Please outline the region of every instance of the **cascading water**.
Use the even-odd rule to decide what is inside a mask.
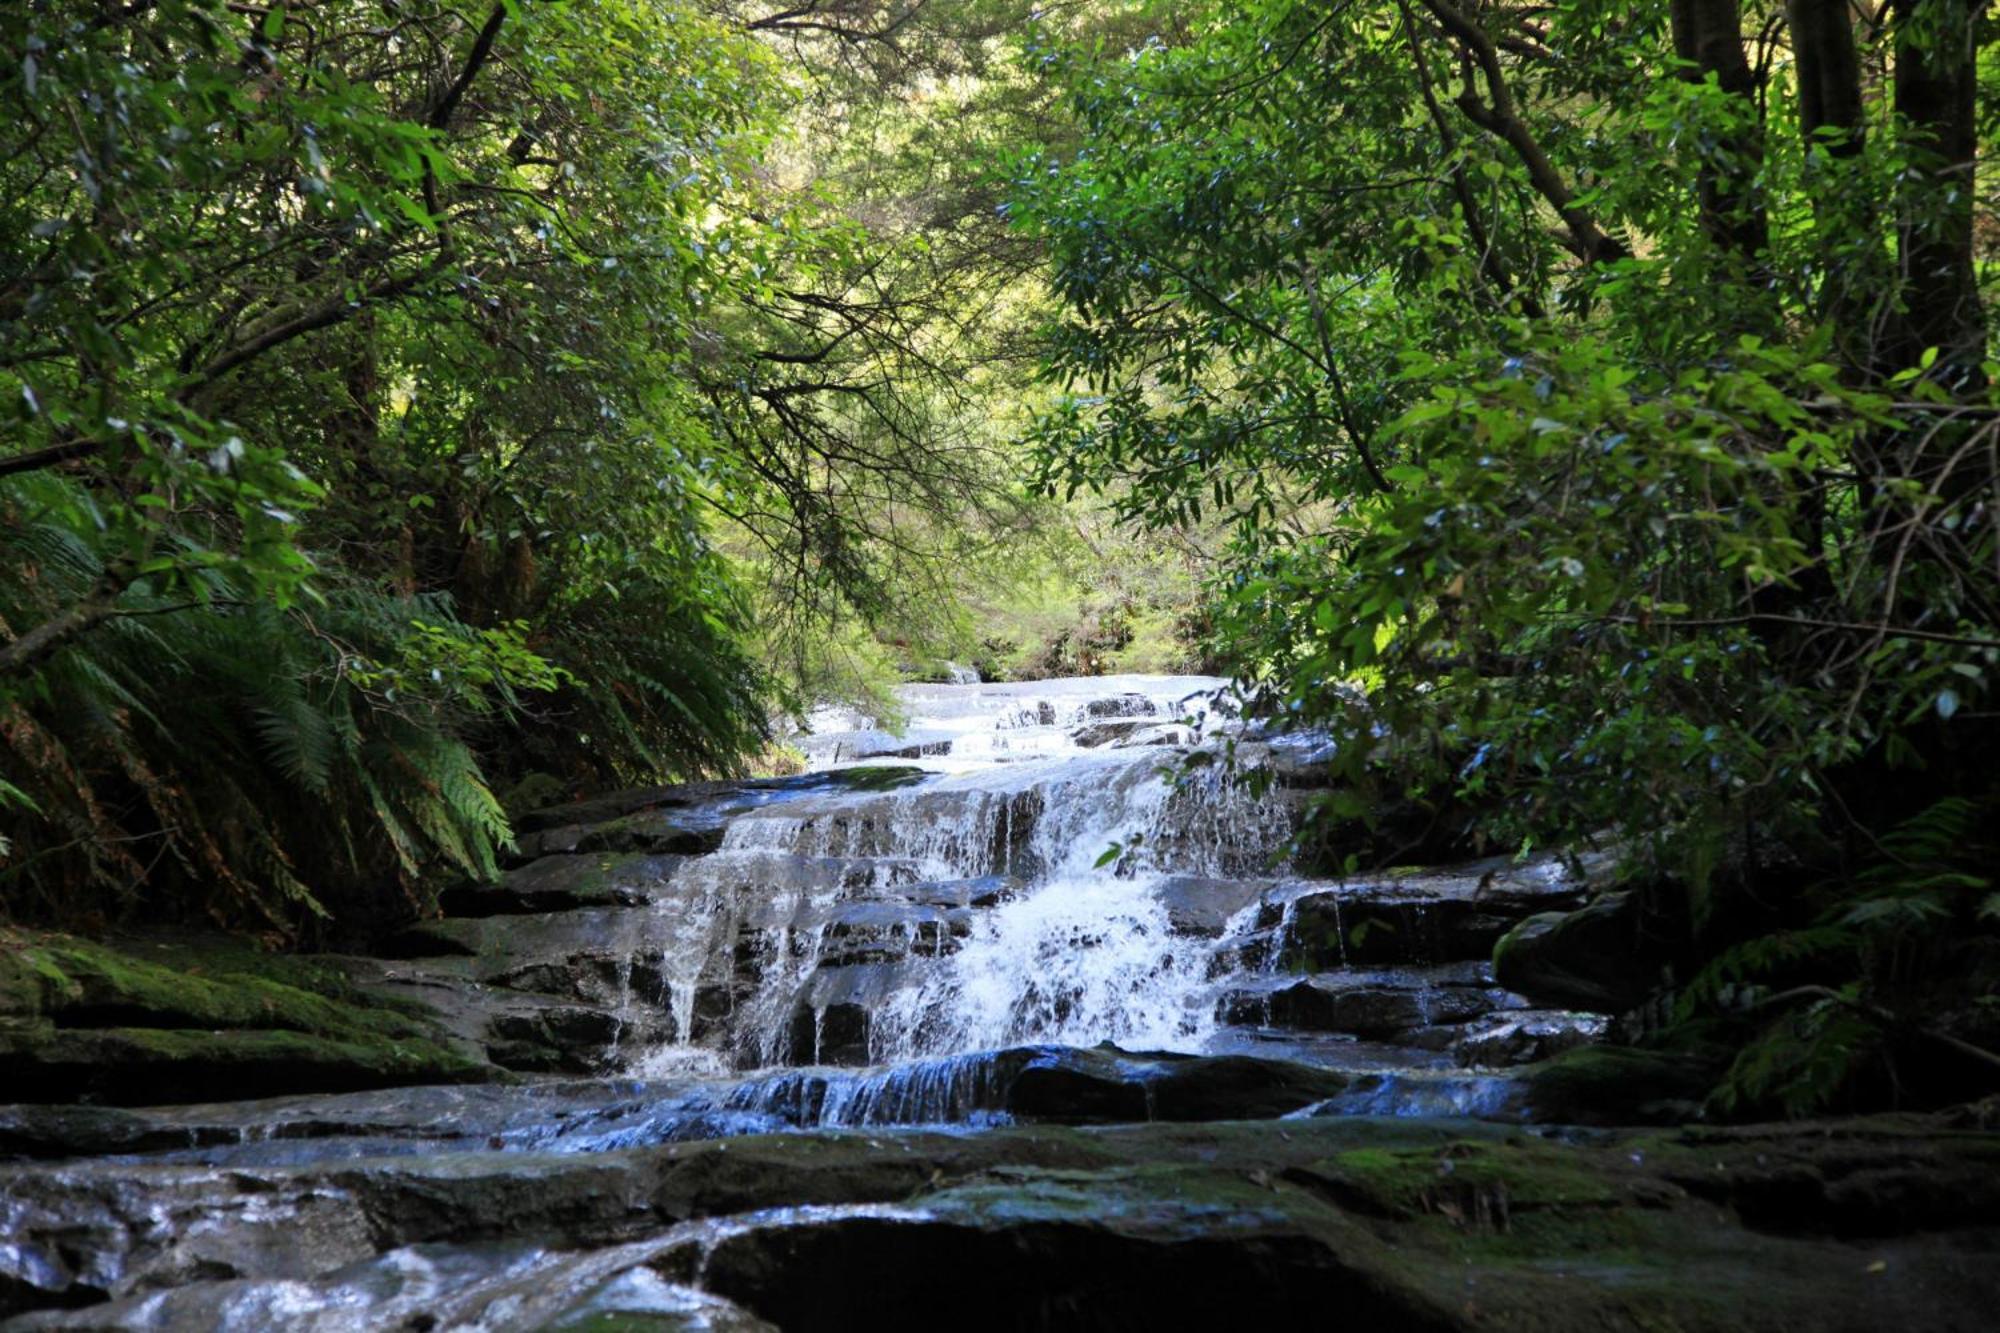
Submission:
[[[1497,1068],[1539,1060],[1602,1031],[1604,1019],[1538,1009],[1494,984],[1494,941],[1531,914],[1582,904],[1581,867],[1544,856],[1332,880],[1277,861],[1301,808],[1329,779],[1324,738],[1272,735],[1233,716],[1218,680],[1119,678],[1020,685],[954,684],[906,689],[907,726],[829,715],[801,742],[818,772],[613,792],[524,817],[518,867],[452,894],[454,915],[410,929],[391,956],[346,962],[406,1004],[442,993],[453,1026],[521,1081],[294,1097],[236,1105],[0,1115],[0,1155],[73,1134],[103,1156],[103,1171],[59,1165],[45,1207],[0,1188],[0,1311],[25,1274],[73,1303],[124,1280],[142,1315],[115,1328],[569,1328],[515,1317],[538,1274],[506,1266],[476,1321],[403,1300],[405,1275],[457,1291],[452,1265],[495,1263],[487,1212],[548,1181],[505,1225],[543,1235],[553,1219],[576,1217],[585,1249],[574,1270],[590,1283],[667,1245],[693,1249],[636,1286],[705,1274],[711,1251],[761,1228],[938,1223],[934,1208],[971,1207],[946,1225],[982,1305],[996,1218],[1044,1231],[1053,1215],[1089,1220],[1091,1266],[1114,1213],[1169,1264],[1185,1262],[1153,1232],[1160,1207],[1188,1205],[1187,1170],[1216,1171],[1192,1198],[1198,1235],[1239,1216],[1268,1250],[1264,1208],[1240,1209],[1244,1162],[1362,1142],[1276,1118],[1423,1115],[1507,1119],[1533,1113],[1527,1082]],[[1230,1132],[1043,1135],[1034,1125],[1136,1126],[1145,1121],[1240,1122]],[[387,1224],[423,1247],[380,1268],[350,1266]],[[741,1216],[679,1224],[637,1248],[588,1249],[717,1205]],[[433,1265],[434,1218],[462,1211],[470,1246]],[[1155,1170],[1078,1168],[1101,1151],[1143,1140]],[[865,1199],[931,1198],[906,1212],[798,1203],[824,1190]],[[311,1293],[287,1276],[325,1244],[328,1285]],[[184,1317],[154,1319],[151,1286],[190,1298]],[[748,1270],[758,1291],[793,1262],[775,1251]],[[1051,1193],[1018,1194],[1008,1175],[1031,1164]],[[939,1251],[876,1232],[877,1240],[936,1267]],[[524,1154],[524,1168],[496,1175],[490,1154]],[[1230,1133],[1269,1122],[1255,1149]],[[1045,1305],[1004,1326],[1047,1324]]]
[[[625,1066],[649,1077],[748,1075],[719,1089],[706,1084],[673,1106],[704,1121],[750,1115],[789,1125],[973,1119],[997,1103],[991,1052],[1112,1046],[1128,1052],[1266,1054],[1340,1069],[1479,1078],[1467,1069],[1497,1054],[1522,1059],[1507,1033],[1569,1031],[1506,1021],[1524,1002],[1494,989],[1484,960],[1499,921],[1479,905],[1495,869],[1358,884],[1294,878],[1278,858],[1294,828],[1298,794],[1224,759],[1260,749],[1220,679],[1131,677],[1013,684],[908,686],[908,725],[885,731],[874,720],[828,712],[800,742],[818,769],[845,780],[733,812],[716,851],[690,858],[655,892],[633,945],[654,988],[623,985],[630,1004],[666,1009],[628,1027],[655,1039],[626,1047]]]
[[[1060,682],[1029,692],[1018,686],[913,688],[911,734],[945,733],[949,741],[919,760],[936,776],[907,790],[796,802],[735,820],[718,851],[684,866],[652,911],[674,1042],[640,1059],[647,1072],[707,1064],[721,1045],[738,1068],[818,1062],[826,1057],[825,1014],[837,1006],[866,1013],[865,1057],[872,1062],[910,1061],[1031,1042],[1194,1050],[1216,1024],[1210,942],[1176,933],[1162,886],[1168,875],[1264,869],[1290,830],[1283,809],[1230,780],[1220,766],[1181,773],[1182,751],[1144,743],[1094,748],[1077,743],[1076,729],[1117,721],[1118,740],[1149,741],[1148,726],[1181,740],[1191,715],[1212,713],[1224,682],[1205,678],[1147,678],[1120,692],[1116,682]],[[985,909],[912,899],[909,885],[941,886],[1001,876]]]

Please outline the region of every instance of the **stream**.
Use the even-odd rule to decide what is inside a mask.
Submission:
[[[1541,1127],[1520,1071],[1603,1036],[1605,1018],[1542,1008],[1494,984],[1493,942],[1525,916],[1582,905],[1600,863],[1548,857],[1417,868],[1351,880],[1303,873],[1284,850],[1324,768],[1321,742],[1244,723],[1227,681],[1195,676],[906,686],[900,730],[834,710],[813,717],[802,775],[623,792],[523,818],[520,861],[500,881],[448,893],[447,912],[341,964],[371,993],[439,1013],[496,1067],[491,1081],[140,1107],[0,1107],[0,1291],[13,1328],[276,1329],[1214,1326],[1245,1308],[1316,1309],[1337,1267],[1357,1311],[1389,1298],[1351,1273],[1354,1186],[1312,1184],[1343,1153],[1416,1153],[1426,1182],[1467,1152],[1595,1142]],[[1449,1216],[1495,1216],[1468,1158],[1465,1195],[1440,1196]],[[934,1320],[867,1286],[879,1279],[949,1304]]]

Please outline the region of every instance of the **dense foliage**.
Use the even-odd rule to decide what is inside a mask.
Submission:
[[[796,703],[800,674],[773,667],[771,605],[792,602],[823,641],[837,608],[878,616],[969,507],[994,504],[993,458],[937,427],[958,374],[942,289],[896,258],[909,237],[856,211],[866,200],[781,166],[812,91],[770,42],[812,55],[855,96],[886,96],[887,76],[845,59],[881,36],[788,10],[769,17],[666,0],[460,6],[429,0],[328,0],[286,5],[38,0],[0,13],[0,408],[9,421],[0,472],[0,905],[22,914],[204,911],[288,931],[332,912],[420,905],[435,872],[488,873],[508,831],[501,807],[615,782],[732,768],[763,744],[771,710]]]
[[[1178,11],[1187,28],[1128,52],[1043,42],[1030,52],[1064,84],[1085,144],[1021,154],[1011,207],[1050,248],[1064,312],[1048,373],[1072,392],[1038,426],[1044,485],[1105,491],[1141,526],[1222,517],[1237,535],[1215,590],[1223,647],[1297,722],[1337,732],[1356,812],[1398,793],[1471,816],[1470,837],[1517,848],[1612,836],[1678,881],[1695,949],[1682,968],[1681,1028],[1742,1023],[1763,1031],[1728,1085],[1741,1101],[1805,1106],[1858,1079],[1972,1060],[1919,1011],[1942,1009],[1990,1043],[1996,1015],[1968,998],[1991,972],[2000,897],[1963,833],[2000,815],[1988,763],[2000,637],[2000,404],[1988,355],[1996,239],[1989,174],[2000,82],[1989,7],[1966,0],[1842,3],[1257,2]]]
[[[1388,808],[1421,816],[1332,857],[1500,847],[1621,845],[1674,932],[1666,1039],[1740,1051],[1717,1104],[1795,1108],[1911,1081],[1916,1049],[1945,1073],[1999,1064],[2000,894],[1991,880],[1993,673],[2000,664],[2000,374],[1991,357],[2000,58],[1992,7],[1974,0],[1558,0],[1257,0],[1227,4],[669,0],[30,1],[0,18],[0,879],[0,912],[46,919],[200,914],[291,938],[421,910],[440,875],[493,873],[513,809],[610,784],[737,769],[769,743],[775,720],[833,695],[890,707],[883,684],[957,660],[1009,675],[1225,665],[1257,683],[1274,715],[1335,733],[1342,778],[1320,837]]]

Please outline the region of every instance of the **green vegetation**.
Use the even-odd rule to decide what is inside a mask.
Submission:
[[[982,273],[978,239],[952,242],[953,212],[912,224],[889,205],[895,187],[807,169],[839,103],[857,124],[955,67],[983,38],[926,29],[923,60],[853,61],[847,34],[669,0],[482,6],[356,0],[269,7],[177,0],[110,8],[80,1],[10,6],[0,21],[0,415],[0,901],[11,914],[76,921],[195,915],[297,935],[421,910],[441,874],[489,875],[509,832],[504,811],[612,784],[735,769],[763,746],[770,717],[824,692],[879,687],[880,674],[820,679],[807,665],[892,625],[965,553],[1015,521],[992,441],[968,431],[966,372],[991,354],[954,323],[965,314],[942,269]]]
[[[14,1079],[45,1097],[89,1094],[126,1102],[311,1088],[342,1089],[419,1082],[481,1081],[496,1076],[492,1066],[448,1037],[425,1016],[359,991],[334,967],[210,940],[197,946],[156,943],[123,949],[74,937],[0,933],[0,1062]]]
[[[1996,263],[1990,172],[2000,74],[1989,7],[1952,0],[1880,5],[1865,23],[1846,4],[1503,4],[1432,0],[1336,5],[1264,1],[1176,9],[1177,25],[1134,50],[1031,41],[1078,129],[1014,156],[1012,211],[1047,247],[1064,315],[1050,342],[1047,377],[1069,392],[1036,425],[1042,485],[1059,494],[1103,492],[1142,529],[1220,521],[1232,538],[1213,580],[1215,633],[1224,655],[1288,717],[1335,732],[1348,787],[1324,813],[1352,817],[1402,796],[1471,813],[1469,840],[1523,848],[1616,837],[1679,901],[1678,1024],[1719,1024],[1751,1043],[1723,1087],[1722,1104],[1800,1110],[1844,1094],[1990,1084],[1998,1025],[1971,978],[1990,973],[2000,915],[1984,844],[2000,812],[1990,767],[2000,632],[2000,548],[1992,524],[2000,408],[1989,350]]]
[[[2000,369],[1989,359],[1999,242],[1988,159],[2000,137],[2000,50],[1989,5],[1947,0],[1512,5],[1478,0],[743,5],[734,0],[228,2],[38,0],[0,14],[0,808],[0,909],[45,922],[199,917],[293,941],[423,913],[445,877],[491,877],[520,810],[616,785],[793,763],[772,724],[828,699],[893,714],[888,685],[965,662],[992,676],[1224,668],[1255,684],[1265,710],[1339,741],[1328,825],[1415,808],[1467,850],[1615,843],[1630,850],[1650,921],[1670,923],[1663,1028],[1736,1058],[1714,1105],[1800,1111],[1848,1096],[1957,1095],[1999,1064],[2000,889],[1992,881],[1994,671],[2000,664]]]

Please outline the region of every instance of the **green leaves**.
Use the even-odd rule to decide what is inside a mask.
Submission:
[[[1047,247],[1064,316],[1048,342],[1046,377],[1067,396],[1037,422],[1038,479],[1051,491],[1106,493],[1135,528],[1176,528],[1234,490],[1230,555],[1211,583],[1216,637],[1234,668],[1285,701],[1288,720],[1333,731],[1353,782],[1464,804],[1493,845],[1567,845],[1611,830],[1689,886],[1695,921],[1708,921],[1724,830],[1842,869],[1915,862],[1882,836],[1906,808],[1986,781],[1969,756],[1992,740],[1991,674],[2000,661],[2000,556],[1992,523],[1994,376],[1974,366],[1989,321],[1963,254],[1913,281],[1895,265],[1959,203],[1930,199],[1929,136],[1868,99],[1863,124],[1813,138],[1795,72],[1774,67],[1752,95],[1733,82],[1725,32],[1691,72],[1676,53],[1686,8],[1560,3],[1540,14],[1531,44],[1492,6],[1477,9],[1486,37],[1431,26],[1424,6],[1271,3],[1210,9],[1174,41],[1128,53],[1070,51],[1050,59],[1086,142],[1025,151],[1012,163],[1012,214]],[[1841,893],[1803,919],[1781,890],[1767,964],[1827,980],[1819,1000],[1789,1012],[1735,1078],[1744,1095],[1801,1107],[1841,1082],[1877,1034],[1858,969],[1972,926],[1971,887],[1941,871]],[[1941,290],[1962,347],[1924,351],[1899,321],[1938,321]]]

